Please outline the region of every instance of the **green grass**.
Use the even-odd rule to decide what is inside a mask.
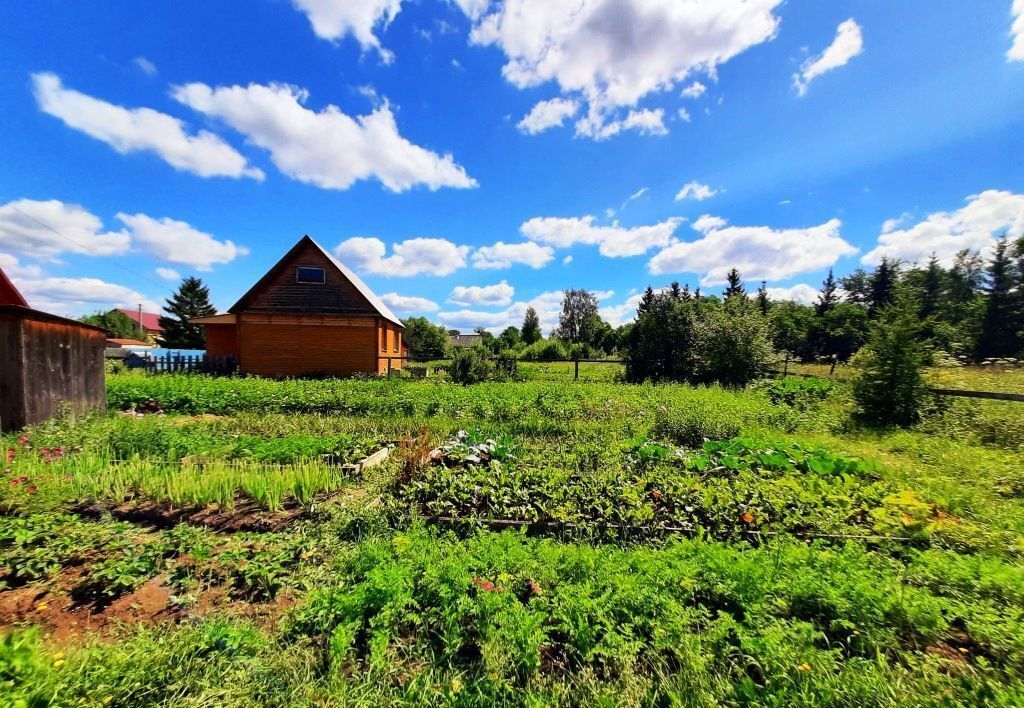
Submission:
[[[15,457],[0,470],[0,594],[26,592],[90,611],[156,581],[170,591],[181,622],[128,626],[57,643],[40,619],[0,629],[0,692],[6,703],[32,705],[1016,705],[1024,702],[1024,494],[1024,405],[958,401],[933,409],[922,424],[908,431],[866,429],[852,424],[845,387],[762,384],[747,390],[540,380],[461,387],[434,380],[303,381],[130,375],[109,377],[112,412],[154,401],[166,414],[58,419],[29,431],[28,447],[11,434],[0,441]],[[75,505],[90,499],[150,498],[181,505],[254,498],[268,510],[335,490],[342,493],[281,533],[230,534],[181,525],[162,530],[74,514]],[[336,463],[382,442],[413,438],[422,430],[427,437],[407,450],[444,446],[445,464],[409,463],[400,454],[357,479],[343,478]],[[581,524],[499,532],[481,529],[492,517]],[[471,519],[450,528],[421,525],[420,514]],[[683,532],[609,533],[609,525],[681,528]],[[828,533],[872,538],[807,538]],[[483,431],[453,441],[460,429]],[[203,601],[213,591],[225,602]]]

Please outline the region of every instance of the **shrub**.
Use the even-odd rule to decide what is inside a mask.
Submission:
[[[450,377],[454,382],[464,385],[469,385],[495,379],[496,371],[487,352],[481,348],[474,347],[456,350],[454,357],[448,371]]]
[[[853,364],[857,372],[852,382],[852,391],[862,419],[872,424],[908,426],[918,421],[929,394],[921,371],[931,360],[926,345],[921,342],[919,321],[908,305],[897,303],[885,309],[873,327],[868,344],[854,357]]]
[[[521,359],[529,361],[550,361],[561,360],[569,358],[567,350],[563,341],[552,338],[537,341],[524,348],[521,354]]]
[[[783,404],[803,410],[818,404],[827,399],[833,388],[832,382],[814,378],[809,379],[785,378],[773,380],[762,380],[756,388],[764,392],[773,404]]]

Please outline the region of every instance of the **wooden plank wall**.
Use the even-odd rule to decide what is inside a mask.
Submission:
[[[245,314],[239,320],[240,368],[242,372],[272,377],[320,375],[329,376],[346,376],[361,372],[370,373],[377,369],[377,331],[374,318],[331,318],[327,317],[268,315],[264,316]]]
[[[7,431],[19,428],[24,426],[24,401],[23,384],[24,380],[21,356],[21,318],[11,313],[0,312],[0,431]]]
[[[69,404],[77,414],[93,409],[102,409],[106,406],[104,357],[106,337],[102,331],[23,316],[15,325],[20,331],[18,342],[20,351],[7,352],[14,355],[4,360],[6,370],[13,361],[21,371],[21,395],[13,397],[15,410],[0,423],[6,429],[13,429],[40,422],[59,412],[62,403]],[[7,332],[5,349],[9,348],[12,341],[11,333]]]
[[[206,351],[210,356],[219,357],[231,357],[237,361],[239,357],[237,328],[235,324],[211,324],[204,325],[206,344]]]
[[[274,277],[254,294],[244,309],[248,312],[308,313],[335,315],[376,316],[376,312],[363,296],[334,266],[316,247],[310,244],[279,270]],[[296,282],[296,269],[300,266],[322,267],[326,273],[326,282],[322,284],[305,284]]]

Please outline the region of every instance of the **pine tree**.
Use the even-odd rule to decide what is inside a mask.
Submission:
[[[683,302],[687,302],[693,299],[693,295],[690,290],[688,283],[684,285],[680,298]]]
[[[205,349],[205,340],[203,326],[189,323],[191,319],[215,314],[216,310],[209,301],[209,291],[199,278],[190,277],[183,280],[177,291],[168,299],[163,309],[169,316],[160,316],[159,323],[163,329],[162,342],[164,347],[174,349]]]
[[[766,285],[766,281],[762,280],[760,286],[757,291],[757,303],[759,310],[762,315],[767,315],[770,307],[770,302],[767,291]]]
[[[724,298],[728,300],[733,297],[746,297],[745,289],[742,283],[741,276],[736,268],[732,268],[727,275],[727,286],[724,292]]]
[[[521,329],[520,335],[524,343],[528,345],[540,340],[544,337],[536,310],[531,306],[526,311]]]
[[[982,359],[993,357],[1009,357],[1015,355],[1018,349],[1016,323],[1017,312],[1015,287],[1016,275],[1016,268],[1010,256],[1008,243],[1004,235],[997,243],[986,271],[986,286],[987,300],[977,347],[977,356]]]
[[[894,300],[896,282],[898,274],[898,264],[884,257],[870,278],[869,314],[873,317]]]
[[[673,281],[670,285],[670,294],[673,299],[677,301],[681,301],[682,297],[682,292],[678,281]]]
[[[650,285],[645,289],[637,308],[637,317],[641,316],[650,310],[655,298],[655,293]]]
[[[829,313],[838,303],[840,299],[837,293],[838,286],[833,273],[832,269],[829,269],[827,277],[823,282],[815,307],[815,311],[818,317],[822,317]]]

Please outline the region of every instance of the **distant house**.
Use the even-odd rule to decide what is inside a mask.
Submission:
[[[346,376],[358,373],[384,373],[388,371],[388,357],[405,356],[402,323],[356,274],[332,256],[309,236],[305,236],[226,313],[190,320],[205,327],[208,357],[232,357],[242,373],[274,377],[321,375]],[[391,368],[402,368],[402,359],[391,359]]]
[[[156,346],[151,343],[133,339],[119,338],[107,338],[107,348],[153,348]]]
[[[104,329],[31,308],[0,268],[0,431],[14,430],[45,420],[65,406],[78,413],[91,409],[102,409],[106,405],[104,351],[107,333]]]
[[[128,308],[118,308],[118,311],[130,318],[134,323],[141,327],[148,336],[158,340],[163,335],[163,328],[159,325],[160,314],[143,312],[141,307],[136,310]]]
[[[450,342],[453,347],[462,348],[470,348],[482,344],[483,338],[481,334],[463,334],[455,330],[449,330],[449,336]]]

